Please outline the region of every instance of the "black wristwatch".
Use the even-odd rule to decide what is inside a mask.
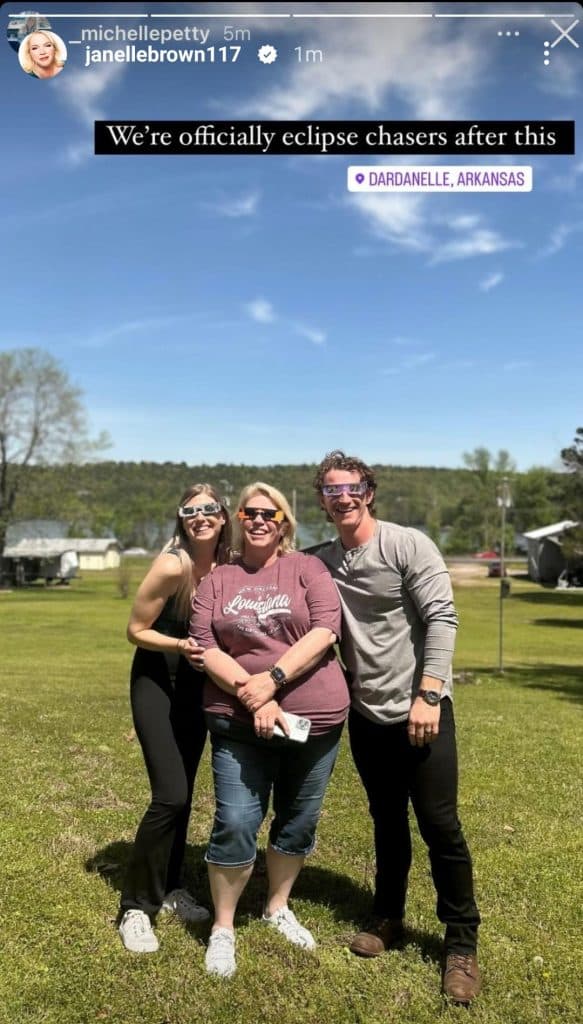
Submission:
[[[277,665],[272,665],[269,670],[269,673],[278,690],[287,682],[287,677],[285,671]]]
[[[428,705],[433,707],[438,705],[441,700],[441,693],[435,690],[423,689],[419,689],[416,696],[417,696],[424,700]]]

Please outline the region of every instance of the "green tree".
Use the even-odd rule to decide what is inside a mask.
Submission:
[[[503,479],[512,478],[515,472],[515,465],[508,451],[500,449],[495,457],[487,448],[479,447],[470,452],[465,452],[462,457],[465,465],[470,472],[467,476],[465,494],[459,501],[454,514],[453,528],[448,538],[447,549],[451,552],[461,552],[496,549],[500,546],[500,508],[498,502],[500,487]],[[513,529],[508,525],[505,537],[505,548],[510,552],[513,546]]]
[[[26,348],[0,352],[0,554],[4,548],[7,528],[13,517],[16,499],[28,467],[35,465],[77,462],[96,454],[110,444],[107,435],[102,433],[96,440],[89,437],[80,392],[70,381],[67,374],[51,355],[41,349]]]
[[[543,467],[533,467],[524,473],[515,475],[512,488],[513,504],[512,512],[514,525],[517,532],[521,533],[547,525],[558,519],[560,514],[561,488],[561,476]]]
[[[561,450],[561,458],[567,471],[564,492],[564,500],[566,513],[573,519],[578,521],[580,525],[566,534],[563,543],[563,549],[570,568],[580,568],[583,564],[583,428],[579,427],[576,431],[572,446]]]
[[[578,519],[583,517],[583,426],[576,429],[574,441],[570,447],[561,450],[561,459],[567,471],[565,491],[565,502],[567,510],[573,517]]]

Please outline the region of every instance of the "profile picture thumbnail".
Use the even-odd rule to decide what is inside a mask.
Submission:
[[[42,29],[30,33],[21,42],[18,51],[18,57],[21,68],[30,76],[40,79],[53,78],[61,72],[67,60],[67,50],[64,41],[55,33],[49,30]]]

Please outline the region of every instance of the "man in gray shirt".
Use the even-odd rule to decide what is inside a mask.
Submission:
[[[422,837],[428,847],[432,875],[437,894],[437,915],[445,927],[443,992],[455,1002],[467,1004],[480,992],[481,982],[476,953],[479,914],[474,898],[471,860],[457,813],[457,760],[452,701],[451,667],[457,622],[449,576],[442,558],[432,541],[419,531],[375,519],[376,482],[373,471],[362,461],[336,450],[324,458],[314,480],[322,508],[338,530],[339,538],[315,552],[327,565],[339,589],[344,619],[341,650],[351,683],[350,741],[355,764],[365,788],[374,825],[376,864],[374,921],[370,929],[355,935],[350,948],[357,955],[375,957],[403,938],[403,923],[411,849],[407,807],[411,799]]]

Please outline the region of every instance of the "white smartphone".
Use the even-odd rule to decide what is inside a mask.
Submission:
[[[310,719],[287,712],[283,712],[290,729],[290,733],[288,739],[303,743],[307,740],[311,726]],[[277,723],[274,727],[274,735],[283,737],[286,735]]]

